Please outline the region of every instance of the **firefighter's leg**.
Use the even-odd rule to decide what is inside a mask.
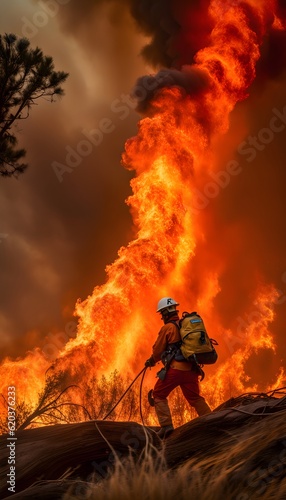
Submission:
[[[184,382],[180,385],[183,393],[185,397],[191,406],[194,407],[198,414],[200,416],[211,413],[211,409],[205,400],[200,394],[198,376],[195,372],[191,371],[188,372],[184,372]]]
[[[201,395],[198,399],[193,402],[193,405],[199,416],[205,415],[206,414],[211,413],[212,410],[211,409],[205,400]]]
[[[161,427],[171,426],[173,425],[170,411],[167,399],[162,400],[158,400],[154,399],[155,405],[155,409],[158,420]]]
[[[153,391],[153,395],[155,407],[156,414],[161,427],[173,426],[172,419],[167,399],[168,396],[173,389],[178,386],[180,382],[178,379],[178,371],[171,368],[169,368],[166,377],[163,381],[159,379],[156,383]]]

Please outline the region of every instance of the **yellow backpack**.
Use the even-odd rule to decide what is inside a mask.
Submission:
[[[183,355],[188,361],[194,360],[199,364],[214,364],[217,360],[218,356],[214,346],[219,344],[213,339],[209,338],[203,320],[197,312],[187,313],[189,312],[184,312],[180,321],[180,333],[182,341],[180,348]]]

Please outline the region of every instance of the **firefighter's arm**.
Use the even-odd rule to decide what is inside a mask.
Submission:
[[[167,326],[163,326],[160,331],[158,335],[158,337],[152,349],[153,352],[152,356],[155,362],[157,362],[161,360],[161,356],[164,351],[166,350],[167,346],[166,327]]]

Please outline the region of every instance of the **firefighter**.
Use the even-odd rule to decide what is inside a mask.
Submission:
[[[198,373],[194,366],[183,357],[179,350],[179,347],[181,339],[178,325],[179,319],[178,303],[172,297],[165,297],[158,301],[157,312],[161,314],[161,318],[164,323],[158,334],[158,337],[152,349],[153,351],[151,356],[145,363],[145,367],[151,367],[163,358],[165,362],[165,367],[158,374],[158,379],[153,390],[153,398],[156,414],[161,428],[158,432],[158,436],[161,438],[167,437],[174,429],[167,398],[172,390],[180,386],[184,396],[190,405],[195,408],[196,412],[200,416],[210,413],[211,409],[199,392],[199,386]],[[169,355],[165,356],[166,351]]]

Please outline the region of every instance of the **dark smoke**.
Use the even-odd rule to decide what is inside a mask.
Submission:
[[[143,48],[142,55],[155,66],[181,68],[182,65],[192,63],[193,57],[200,48],[204,47],[207,43],[212,26],[212,22],[207,12],[210,0],[181,0],[179,3],[172,0],[131,0],[131,11],[138,25],[144,32],[152,37],[150,43]]]
[[[278,79],[282,75],[285,70],[286,66],[286,35],[285,31],[272,29],[266,38],[263,45],[262,50],[262,56],[257,65],[257,76],[259,80],[259,84],[267,83],[268,79]]]
[[[175,46],[174,40],[180,29],[179,23],[174,19],[172,5],[172,0],[130,0],[132,14],[140,28],[146,34],[151,37],[151,41],[143,48],[142,53],[146,60],[156,66],[161,66],[170,67],[174,65],[174,61],[178,56]]]
[[[147,114],[150,116],[152,113],[152,100],[156,95],[160,89],[165,88],[178,87],[183,91],[185,95],[190,95],[195,96],[208,87],[209,81],[208,75],[201,70],[190,66],[186,66],[180,71],[176,69],[162,69],[155,76],[142,77],[138,79],[135,87],[133,90],[132,94],[135,99],[137,98],[138,103],[136,110],[141,114]],[[144,98],[142,98],[142,88],[145,88]]]

